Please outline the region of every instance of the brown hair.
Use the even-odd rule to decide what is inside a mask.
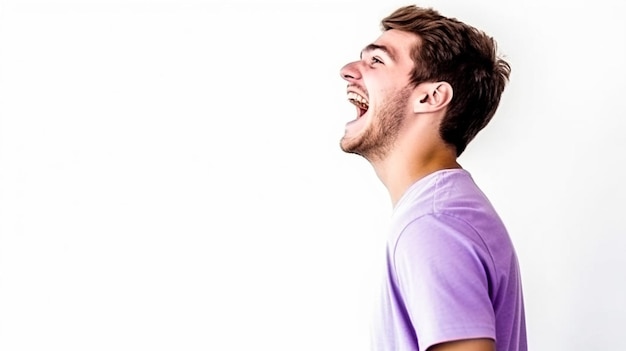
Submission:
[[[382,30],[396,29],[417,34],[420,39],[419,43],[412,50],[412,57],[415,65],[411,73],[411,83],[417,85],[423,82],[446,81],[452,86],[454,93],[440,126],[440,135],[444,141],[455,146],[457,155],[461,155],[467,145],[489,122],[495,113],[500,101],[501,96],[510,75],[510,65],[498,56],[496,42],[482,31],[463,23],[454,18],[444,17],[434,10],[410,5],[398,9],[381,21]]]

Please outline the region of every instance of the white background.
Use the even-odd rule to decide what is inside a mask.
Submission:
[[[367,350],[371,306],[376,296],[387,221],[392,209],[388,196],[366,160],[340,152],[338,142],[355,109],[345,100],[345,82],[339,78],[339,68],[379,35],[379,21],[406,1],[299,1],[230,2],[212,1],[12,1],[0,2],[0,350]],[[626,24],[623,7],[616,1],[440,1],[420,2],[479,27],[495,37],[514,70],[496,117],[468,148],[460,160],[491,199],[507,225],[518,252],[524,280],[530,350],[626,350],[626,312],[624,202],[626,198],[625,140]]]

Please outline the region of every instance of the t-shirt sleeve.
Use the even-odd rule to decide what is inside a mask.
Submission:
[[[398,285],[406,311],[417,336],[420,350],[425,350],[432,345],[449,341],[477,338],[490,338],[495,340],[495,318],[489,292],[490,267],[493,267],[493,261],[477,233],[466,222],[451,216],[438,214],[421,217],[408,224],[398,238],[393,253],[395,271]]]

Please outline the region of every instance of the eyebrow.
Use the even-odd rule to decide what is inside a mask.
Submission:
[[[380,50],[384,52],[387,56],[389,56],[392,61],[397,61],[393,50],[384,45],[375,44],[371,44],[367,45],[361,52],[360,58],[362,58],[363,53],[372,51],[376,50]]]

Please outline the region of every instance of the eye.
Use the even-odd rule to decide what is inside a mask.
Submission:
[[[371,63],[372,65],[375,64],[383,64],[383,62],[379,57],[373,56],[371,59]]]

